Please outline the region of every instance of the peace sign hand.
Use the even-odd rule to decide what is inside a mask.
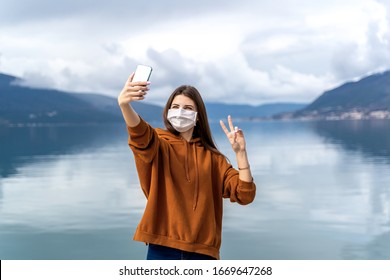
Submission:
[[[243,131],[236,126],[234,128],[231,116],[229,114],[228,118],[228,122],[230,130],[230,132],[227,128],[222,120],[221,119],[220,124],[228,139],[232,146],[233,150],[236,154],[240,152],[245,152],[246,150],[246,144],[244,136]]]

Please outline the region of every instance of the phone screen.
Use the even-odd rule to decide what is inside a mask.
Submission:
[[[143,65],[138,65],[137,67],[132,81],[134,82],[141,81],[148,81],[150,77],[152,71],[152,67]]]

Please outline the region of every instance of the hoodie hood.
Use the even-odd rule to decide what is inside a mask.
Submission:
[[[160,138],[165,140],[172,141],[187,141],[180,136],[181,135],[176,135],[172,133],[167,130],[156,128],[156,131]],[[200,137],[197,137],[192,139],[187,143],[198,143],[198,141],[200,145],[201,141]]]

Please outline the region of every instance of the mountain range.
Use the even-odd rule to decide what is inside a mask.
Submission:
[[[10,75],[0,74],[0,124],[25,124],[29,123],[40,124],[49,124],[98,123],[106,123],[123,121],[116,99],[97,94],[79,94],[50,89],[39,89],[21,86],[19,86],[21,79]],[[133,107],[145,113],[144,116],[146,120],[154,120],[156,113],[161,112],[161,107],[147,104],[138,103]]]
[[[374,74],[364,77],[359,80],[345,83],[340,86],[328,91],[326,91],[310,104],[303,108],[294,112],[285,113],[274,116],[275,119],[294,119],[317,120],[363,119],[390,119],[390,71],[383,72]]]
[[[310,104],[278,103],[257,106],[216,103],[205,103],[210,121],[215,121],[226,118],[230,113],[235,119],[254,120],[262,120],[266,119],[279,120],[293,119],[308,120],[372,119],[390,119],[390,70],[364,77],[359,80],[345,83],[322,94]],[[50,89],[40,89],[21,86],[21,79],[16,77],[0,73],[0,125],[52,124],[74,124],[87,123],[96,124],[101,123],[124,122],[116,98],[98,94],[74,93]],[[161,121],[163,107],[145,102],[134,102],[133,105],[136,111],[147,121]]]
[[[0,125],[53,124],[68,124],[91,123],[91,124],[117,122],[123,122],[121,112],[117,104],[117,99],[112,97],[99,94],[73,93],[50,89],[40,89],[21,86],[21,79],[13,76],[0,73]],[[218,103],[205,103],[210,121],[217,120],[224,118],[230,114],[237,118],[245,119],[269,117],[275,114],[285,112],[289,112],[304,108],[307,104],[280,103],[257,106],[243,105],[233,105]],[[131,104],[142,117],[148,121],[161,121],[163,107],[145,102],[135,102]]]

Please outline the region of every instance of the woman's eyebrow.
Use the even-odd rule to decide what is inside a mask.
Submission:
[[[187,107],[194,108],[194,106],[190,104],[184,104],[183,107]],[[172,103],[171,106],[180,106],[180,104],[174,103]]]

